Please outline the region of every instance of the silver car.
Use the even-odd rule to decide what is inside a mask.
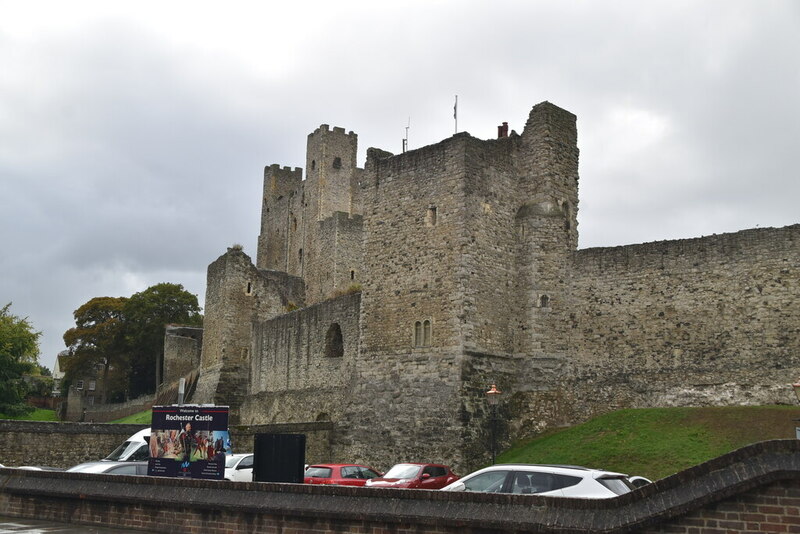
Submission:
[[[148,462],[137,461],[133,462],[129,461],[120,462],[112,461],[96,461],[79,464],[66,470],[68,472],[103,474],[141,475],[147,475],[148,469]]]
[[[442,491],[467,491],[500,493],[533,494],[548,496],[590,498],[610,498],[630,492],[633,488],[624,474],[575,466],[527,464],[498,464],[476,471],[443,488]]]

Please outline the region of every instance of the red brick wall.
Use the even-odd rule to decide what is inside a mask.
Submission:
[[[677,519],[666,522],[659,526],[642,531],[643,533],[712,534],[800,533],[800,482],[792,480],[779,482],[741,494],[717,503],[712,503],[703,508],[685,515]]]

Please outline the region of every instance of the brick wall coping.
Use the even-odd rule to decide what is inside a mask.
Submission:
[[[68,434],[112,434],[129,436],[147,427],[147,425],[139,424],[121,424],[41,421],[0,420],[0,432],[23,433],[42,433],[49,434],[53,433]]]
[[[525,495],[507,495],[321,486],[296,484],[246,483],[28,471],[0,468],[0,491],[24,497],[91,500],[159,508],[186,507],[199,510],[218,510],[233,513],[255,514],[393,524],[410,523],[414,524],[526,532],[572,533],[595,532],[627,532],[658,524],[706,505],[779,480],[800,480],[800,440],[776,440],[751,445],[659,481],[624,496],[603,500],[551,498]]]

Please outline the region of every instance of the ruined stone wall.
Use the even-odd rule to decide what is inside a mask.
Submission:
[[[564,392],[563,404],[574,410],[573,422],[600,412],[625,407],[792,403],[789,384],[800,364],[800,224],[778,229],[757,229],[700,238],[578,251],[574,257],[572,295],[569,312],[562,317],[569,327],[572,350],[569,362],[561,365],[559,382]],[[522,413],[541,413],[532,402]]]
[[[168,325],[165,331],[163,363],[163,367],[159,384],[170,384],[189,374],[199,368],[203,334],[203,328],[187,327]]]
[[[255,394],[266,392],[289,392],[302,389],[309,389],[320,393],[327,389],[340,389],[346,386],[352,378],[359,345],[359,325],[360,293],[354,293],[286,314],[268,321],[258,322],[253,325],[253,360],[251,380],[251,392]],[[315,420],[319,412],[310,415],[304,407],[298,406],[299,413],[291,415],[286,421],[300,422]]]
[[[201,360],[201,374],[194,396],[196,403],[212,403],[230,406],[232,422],[238,421],[238,408],[249,390],[251,335],[252,322],[257,319],[264,320],[286,313],[291,302],[303,303],[303,285],[301,280],[284,273],[257,269],[251,262],[249,256],[239,249],[232,248],[208,267],[206,302],[205,331]]]
[[[301,231],[303,227],[302,219],[298,225],[297,217],[302,215],[303,190],[302,169],[298,168],[292,169],[274,164],[264,168],[261,226],[258,242],[257,263],[258,268],[277,270],[297,275],[297,251],[302,242],[302,238],[298,240],[298,227]]]
[[[577,251],[578,159],[576,116],[547,102],[533,107],[522,134],[485,142],[463,133],[433,145],[398,155],[370,148],[364,170],[355,166],[356,135],[323,125],[308,137],[306,181],[300,169],[267,168],[257,270],[242,258],[230,257],[209,268],[206,335],[215,339],[203,347],[203,376],[197,389],[221,404],[241,403],[244,421],[254,423],[333,421],[337,429],[331,445],[335,459],[383,465],[396,461],[426,458],[469,468],[486,461],[490,431],[485,389],[494,382],[506,393],[498,410],[503,443],[556,426],[576,423],[598,412],[631,406],[785,402],[781,388],[796,372],[800,358],[798,327],[798,228],[754,230],[707,238]],[[322,358],[333,322],[340,326],[344,349],[341,361]],[[354,282],[362,286],[361,300],[326,300]],[[243,284],[257,279],[250,301],[241,295]],[[234,391],[235,399],[213,397],[221,390]],[[284,316],[295,305],[309,307]]]
[[[316,273],[319,281],[318,290],[323,292],[317,296],[319,300],[330,298],[347,290],[353,285],[360,283],[359,275],[363,260],[361,243],[363,237],[361,216],[350,217],[347,213],[337,212],[332,216],[317,223],[317,255],[322,261],[317,265],[313,267],[309,265],[309,269]]]

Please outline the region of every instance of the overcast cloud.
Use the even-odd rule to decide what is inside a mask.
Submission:
[[[369,146],[399,153],[408,120],[410,149],[432,144],[454,134],[453,95],[459,95],[458,130],[491,139],[502,120],[521,133],[531,106],[546,99],[578,115],[580,156],[580,248],[692,237],[800,222],[797,155],[800,131],[800,3],[791,0],[647,1],[531,1],[296,2],[0,1],[0,301],[42,330],[42,363],[52,368],[64,331],[75,324],[71,312],[94,296],[128,296],[158,282],[180,283],[204,301],[206,266],[236,242],[255,258],[263,167],[272,163],[303,168],[306,136],[323,122],[359,133],[359,166]]]

